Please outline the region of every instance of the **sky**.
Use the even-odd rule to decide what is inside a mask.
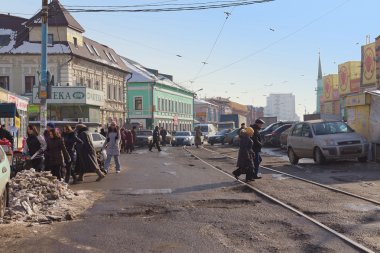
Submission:
[[[291,0],[276,0],[271,2],[231,8],[198,11],[178,12],[143,13],[71,13],[86,31],[85,36],[115,49],[117,53],[134,60],[149,68],[157,69],[162,73],[173,75],[175,81],[192,90],[197,91],[198,97],[229,97],[232,101],[255,106],[266,106],[266,96],[272,93],[293,93],[296,98],[296,106],[297,114],[312,113],[316,110],[316,93],[319,52],[321,57],[323,75],[338,73],[338,64],[348,61],[361,59],[361,46],[366,44],[366,37],[369,36],[372,43],[380,32],[376,27],[376,11],[380,6],[379,0],[323,0],[313,1]],[[41,7],[40,0],[20,0],[2,0],[0,12],[28,18],[37,12]],[[141,0],[137,1],[125,0],[107,0],[106,5],[127,5],[147,3],[190,3],[215,1],[187,0]],[[94,0],[60,0],[62,5],[104,5],[106,1]],[[225,12],[231,13],[227,21]]]

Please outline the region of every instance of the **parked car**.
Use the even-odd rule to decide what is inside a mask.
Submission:
[[[266,135],[271,133],[279,127],[286,124],[293,124],[297,122],[289,121],[280,121],[271,124],[265,128],[260,131],[260,136],[263,144],[265,145],[266,143]]]
[[[0,145],[0,166],[2,169],[0,172],[0,218],[4,217],[6,207],[8,204],[9,193],[8,188],[10,180],[10,176],[11,170],[8,158],[2,147]]]
[[[280,147],[281,143],[280,142],[280,138],[281,134],[292,126],[292,124],[286,124],[284,125],[283,125],[274,130],[272,133],[266,135],[265,137],[266,143],[276,147]]]
[[[225,135],[224,142],[229,144],[232,145],[233,143],[234,137],[238,135],[239,129],[240,128],[237,128],[233,130],[229,133]]]
[[[289,159],[292,164],[297,164],[300,158],[313,158],[317,164],[322,164],[328,160],[335,160],[349,158],[349,159],[356,158],[361,162],[366,162],[368,157],[369,145],[368,141],[365,138],[358,134],[345,123],[340,121],[331,121],[316,120],[295,124],[291,129],[287,141],[288,155]]]
[[[288,128],[288,129],[281,133],[280,136],[280,146],[282,149],[286,149],[287,147],[287,141],[288,135],[291,129],[292,128]]]
[[[224,129],[218,132],[213,136],[211,136],[208,138],[208,142],[210,145],[214,145],[216,143],[221,143],[223,146],[225,142],[224,141],[226,134],[227,134],[232,130],[230,129]]]
[[[204,137],[202,134],[201,139],[201,144],[204,144]],[[191,133],[193,137],[194,135],[194,139],[195,141],[195,137],[196,133],[197,132],[193,131]]]
[[[177,146],[182,145],[190,146],[195,144],[195,138],[191,133],[190,131],[177,131],[174,136],[172,140],[172,146]]]
[[[91,133],[92,141],[94,147],[96,151],[96,152],[100,152],[103,146],[105,141],[106,141],[106,137],[105,137],[99,133]]]
[[[136,132],[136,141],[135,145],[140,147],[150,145],[153,141],[153,131],[151,130],[140,130]]]

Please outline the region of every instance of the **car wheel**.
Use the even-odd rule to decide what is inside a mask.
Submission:
[[[318,148],[316,148],[314,152],[314,159],[315,163],[321,165],[325,163],[326,161],[326,160],[323,154],[322,155],[322,151]]]
[[[289,148],[288,152],[288,156],[290,163],[294,165],[298,164],[299,160],[299,159],[294,152],[292,148]]]
[[[4,217],[8,199],[8,190],[6,186],[4,190],[4,191],[0,198],[0,218],[3,218]]]
[[[368,161],[368,157],[366,156],[364,157],[360,157],[359,156],[358,161],[362,163],[366,163]]]

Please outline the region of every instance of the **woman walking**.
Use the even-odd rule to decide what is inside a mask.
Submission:
[[[134,144],[133,135],[131,131],[127,129],[126,132],[126,152],[131,154],[132,153]]]
[[[249,138],[253,136],[254,130],[250,127],[241,130],[240,135],[240,146],[238,155],[237,166],[238,167],[233,173],[236,179],[240,179],[239,178],[240,175],[245,173],[246,175],[246,181],[253,181],[254,169],[253,161],[254,159],[253,142],[253,141]]]
[[[77,154],[77,159],[75,169],[76,173],[79,175],[77,181],[83,181],[84,173],[89,172],[95,172],[98,176],[97,181],[102,180],[105,176],[100,170],[97,160],[96,152],[91,139],[90,134],[86,125],[82,124],[78,124],[76,127],[77,134],[81,142],[77,142],[76,148]]]
[[[202,133],[199,126],[196,128],[195,135],[195,142],[196,148],[200,148],[199,147],[202,143],[201,139]]]
[[[106,149],[107,155],[107,159],[106,159],[104,168],[106,173],[110,172],[109,171],[110,163],[113,156],[115,158],[114,159],[116,167],[116,173],[120,173],[120,160],[119,162],[120,150],[119,148],[121,136],[120,135],[120,131],[115,122],[112,122],[109,128],[108,129],[107,139],[103,147],[104,148]]]
[[[31,162],[32,168],[34,168],[37,172],[41,172],[44,168],[44,153],[47,147],[47,145],[44,137],[40,135],[36,127],[32,125],[29,124],[27,128],[27,135],[26,144],[24,147],[24,153],[29,155],[31,158]]]
[[[71,161],[70,165],[67,165],[66,169],[65,182],[69,184],[70,176],[72,176],[74,185],[77,181],[77,179],[75,173],[75,164],[77,159],[77,155],[76,148],[77,143],[82,143],[82,141],[78,138],[73,130],[70,125],[66,125],[63,130],[63,136],[65,145],[71,159]]]
[[[63,140],[59,135],[56,130],[57,129],[50,129],[48,133],[49,135],[47,142],[47,143],[46,155],[47,153],[46,162],[47,168],[51,170],[52,175],[57,177],[58,181],[62,179],[62,169],[64,165],[70,166],[71,160],[69,155],[67,151]]]

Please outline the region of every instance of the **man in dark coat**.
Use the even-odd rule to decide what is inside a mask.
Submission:
[[[259,131],[263,128],[262,127],[265,123],[263,120],[259,119],[257,119],[253,125],[250,126],[254,129],[254,133],[252,137],[251,138],[253,142],[253,150],[255,154],[254,161],[254,167],[255,169],[253,178],[258,179],[262,178],[258,175],[259,171],[260,164],[262,160],[260,154],[262,146],[262,142]]]
[[[99,181],[105,177],[103,173],[100,170],[97,160],[96,152],[91,139],[90,134],[87,127],[83,124],[78,124],[76,127],[78,137],[83,143],[77,143],[76,147],[77,151],[77,155],[76,172],[79,174],[78,181],[83,181],[83,177],[84,173],[89,172],[95,172],[99,177],[95,181]]]
[[[254,160],[254,153],[252,149],[253,145],[253,141],[250,137],[254,134],[254,130],[250,127],[247,128],[242,130],[240,134],[240,144],[238,156],[237,165],[235,165],[239,168],[232,172],[236,179],[242,174],[246,174],[246,181],[253,181],[254,169],[253,158]]]
[[[136,130],[136,126],[133,126],[131,132],[133,139],[132,147],[131,148],[131,153],[134,149],[134,144],[136,143],[137,135]]]
[[[160,133],[159,128],[160,127],[156,126],[153,132],[153,141],[149,147],[149,151],[152,151],[153,146],[156,145],[157,148],[159,152],[161,151],[160,144],[159,146],[160,140]]]

